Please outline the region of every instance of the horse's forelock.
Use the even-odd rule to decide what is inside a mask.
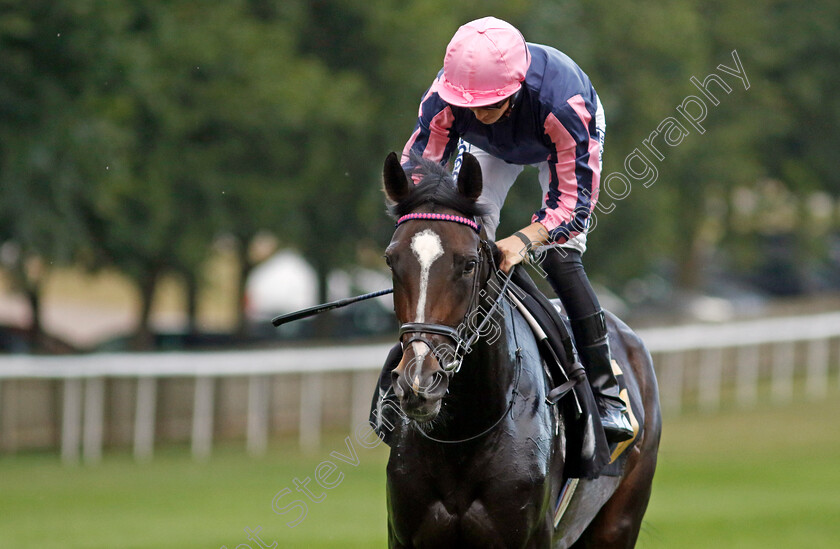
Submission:
[[[418,156],[412,153],[411,159],[415,167],[412,172],[412,176],[419,176],[420,180],[414,187],[406,198],[400,202],[389,205],[388,210],[392,217],[397,218],[412,212],[423,205],[431,205],[433,210],[437,207],[454,210],[467,217],[476,217],[486,214],[486,209],[458,192],[456,181],[452,175],[445,167],[438,163]]]

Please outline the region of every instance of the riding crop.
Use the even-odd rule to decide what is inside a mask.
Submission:
[[[356,303],[361,301],[378,297],[389,294],[393,292],[393,288],[389,288],[358,296],[338,300],[278,316],[272,319],[272,325],[276,327],[286,323],[316,315],[324,312]]]

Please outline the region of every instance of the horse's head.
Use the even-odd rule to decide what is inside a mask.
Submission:
[[[392,374],[393,388],[403,410],[409,417],[422,422],[433,420],[440,410],[442,398],[448,389],[450,373],[458,361],[465,335],[464,320],[477,302],[481,284],[488,274],[490,261],[488,248],[479,235],[474,218],[483,213],[476,201],[481,194],[482,182],[479,164],[475,158],[466,153],[456,182],[446,170],[434,162],[416,159],[421,180],[416,186],[408,178],[395,154],[391,153],[386,160],[384,170],[384,185],[390,212],[397,220],[397,227],[385,255],[393,277],[395,313],[401,325],[400,337],[404,352],[402,360]]]

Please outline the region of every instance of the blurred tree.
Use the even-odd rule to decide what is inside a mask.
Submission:
[[[134,344],[139,349],[151,345],[150,315],[157,284],[163,274],[174,271],[186,275],[189,296],[195,296],[196,275],[209,251],[215,233],[211,208],[211,192],[191,141],[193,131],[200,119],[194,111],[192,81],[196,79],[195,68],[187,58],[197,45],[179,39],[178,17],[186,4],[136,3],[106,3],[97,11],[106,13],[102,39],[95,54],[99,76],[93,83],[97,89],[96,106],[126,137],[108,159],[108,174],[95,180],[95,200],[88,203],[84,215],[91,238],[92,257],[88,264],[93,268],[112,266],[124,273],[137,284],[140,306]],[[191,301],[189,307],[192,326],[197,306]],[[182,23],[183,29],[193,28]]]
[[[351,73],[358,77],[362,103],[355,99],[351,108],[362,116],[355,134],[341,136],[326,134],[321,137],[340,171],[324,175],[330,183],[326,188],[314,182],[301,191],[301,203],[317,230],[306,229],[296,234],[300,248],[319,273],[321,296],[325,298],[326,277],[330,269],[363,258],[378,258],[375,267],[383,267],[379,259],[393,228],[384,212],[384,197],[380,191],[381,167],[387,152],[401,149],[413,129],[420,100],[441,66],[446,43],[460,24],[491,12],[507,18],[523,13],[527,2],[486,2],[479,6],[432,0],[421,2],[329,0],[293,0],[284,2],[276,13],[289,20],[296,29],[296,45],[304,56],[319,59],[332,75]],[[342,214],[338,215],[324,204],[341,204]],[[330,243],[324,235],[344,235],[348,237]],[[340,139],[337,148],[326,140]],[[314,124],[310,131],[316,131],[324,125]],[[305,223],[295,222],[291,226],[306,227]],[[322,171],[328,166],[311,166]]]
[[[123,184],[101,189],[112,207],[91,212],[90,219],[97,229],[99,256],[116,262],[140,287],[141,309],[138,341],[148,340],[148,320],[156,282],[164,271],[179,272],[186,281],[191,326],[195,326],[196,300],[200,271],[216,237],[231,234],[237,243],[239,266],[239,331],[246,329],[242,312],[245,280],[256,261],[249,252],[253,239],[266,230],[277,233],[284,244],[298,243],[304,234],[316,233],[328,259],[337,262],[335,251],[350,241],[354,232],[318,229],[320,219],[348,219],[336,212],[342,203],[353,204],[352,197],[331,199],[331,194],[344,189],[342,166],[345,154],[351,155],[366,111],[359,81],[355,76],[326,71],[318,60],[297,55],[292,45],[288,22],[271,21],[255,15],[246,2],[232,2],[208,11],[190,2],[171,3],[139,2],[123,15],[114,31],[119,66],[108,99],[128,107],[113,114],[135,137],[125,154],[128,161],[119,175]]]
[[[295,11],[300,7],[294,2],[263,2],[252,2],[252,19],[241,29],[241,65],[248,76],[252,91],[240,98],[241,104],[224,106],[234,110],[228,116],[243,116],[238,112],[248,112],[253,121],[251,125],[239,124],[237,135],[243,154],[233,156],[220,170],[236,182],[225,202],[226,221],[225,230],[236,237],[240,269],[239,302],[243,302],[246,278],[259,259],[251,253],[254,242],[266,229],[278,236],[281,245],[296,248],[304,252],[318,273],[320,299],[326,300],[326,278],[330,270],[356,261],[356,242],[362,233],[363,219],[357,212],[360,191],[368,174],[366,160],[369,153],[368,122],[372,118],[371,93],[362,77],[346,66],[330,66],[326,51],[316,56],[300,44],[309,31]],[[240,315],[239,330],[245,329],[244,317]]]
[[[544,15],[526,26],[534,40],[550,42],[571,55],[590,74],[608,113],[604,177],[619,171],[631,180],[629,189],[616,184],[617,191],[602,190],[597,229],[593,231],[588,259],[595,277],[615,285],[656,268],[668,274],[680,290],[693,292],[704,288],[707,264],[715,249],[728,241],[728,199],[735,186],[751,186],[770,170],[765,139],[789,134],[783,123],[786,113],[777,109],[785,88],[768,79],[767,62],[776,63],[780,55],[767,53],[773,37],[781,35],[784,17],[772,1],[755,2],[689,1],[671,3],[645,2],[626,4],[592,0],[559,4],[542,1],[537,9]],[[700,96],[707,109],[703,134],[678,115],[676,110],[689,95]],[[676,146],[663,145],[661,136],[651,135],[667,117],[676,117],[687,127],[688,135]],[[711,83],[710,87],[720,102],[715,106],[689,79],[694,77],[701,82],[714,71],[733,89],[729,94]],[[749,90],[736,78],[717,69],[718,65],[735,66],[731,51],[736,50],[751,83]],[[643,172],[636,150],[647,158],[650,169],[656,170],[655,181],[647,188],[641,183],[655,176],[635,178],[629,174],[627,162]],[[663,158],[658,158],[645,146],[645,139],[659,144]],[[800,28],[795,39],[810,42],[806,28]],[[613,196],[626,189],[626,197],[618,201]],[[790,156],[776,149],[774,158]],[[813,64],[814,78],[820,73]]]
[[[135,282],[140,298],[137,344],[149,343],[149,318],[158,279],[175,272],[184,282],[190,329],[196,329],[203,267],[219,237],[234,237],[239,267],[239,330],[246,329],[242,310],[246,276],[264,256],[253,253],[261,235],[273,234],[280,246],[298,248],[317,269],[322,300],[329,271],[356,261],[376,261],[391,232],[378,183],[384,155],[403,146],[414,124],[419,100],[440,67],[446,44],[460,23],[492,13],[516,24],[530,41],[550,44],[569,54],[590,75],[606,107],[608,126],[604,173],[624,172],[633,152],[646,153],[658,176],[648,188],[636,177],[623,200],[604,190],[587,260],[592,276],[616,286],[657,269],[687,291],[704,287],[704,270],[716,248],[726,251],[740,270],[754,269],[764,258],[754,250],[781,244],[788,236],[739,218],[754,194],[766,193],[769,180],[786,188],[802,207],[840,194],[840,177],[833,169],[833,150],[840,141],[840,101],[833,93],[840,81],[839,3],[816,0],[805,6],[790,0],[642,2],[627,4],[598,0],[494,0],[477,5],[431,0],[420,2],[332,0],[238,0],[206,6],[189,1],[37,1],[0,4],[0,259],[31,304],[33,333],[40,333],[40,292],[51,266],[72,263],[119,269]],[[654,159],[643,143],[688,95],[702,95],[689,78],[703,79],[721,64],[733,66],[731,51],[736,50],[752,85],[748,91],[735,78],[724,77],[734,90],[709,107],[703,135],[693,129],[678,146],[660,146],[664,159]],[[511,230],[536,208],[535,181],[514,186],[501,223]],[[826,227],[816,237],[806,222],[793,224],[798,263],[827,255]]]
[[[523,29],[529,40],[549,44],[570,55],[589,75],[605,107],[607,126],[602,184],[614,173],[625,176],[626,185],[616,178],[601,191],[596,226],[589,237],[588,270],[593,278],[614,287],[631,278],[643,276],[663,259],[691,253],[695,222],[685,223],[694,217],[702,219],[704,215],[695,209],[697,194],[708,192],[695,181],[685,181],[680,167],[686,162],[691,165],[693,142],[708,139],[694,132],[676,149],[663,145],[661,136],[657,144],[665,156],[664,160],[653,157],[643,144],[666,117],[677,116],[675,109],[687,95],[697,93],[688,80],[691,76],[714,68],[717,63],[707,59],[701,19],[691,2],[660,3],[656,2],[617,3],[600,0],[561,3],[537,2]],[[646,157],[657,171],[656,177],[635,178],[628,174],[625,163],[635,150]],[[688,273],[688,256],[675,261]],[[636,159],[633,167],[641,173],[641,162]]]
[[[837,30],[840,19],[840,4],[827,0],[818,0],[804,4],[787,0],[767,0],[761,14],[764,28],[763,37],[755,42],[754,58],[762,77],[761,88],[772,88],[773,94],[761,93],[761,112],[752,119],[762,128],[756,144],[761,165],[767,178],[782,183],[792,195],[788,205],[798,211],[793,226],[786,228],[772,221],[762,224],[744,243],[759,251],[754,260],[740,264],[742,273],[749,278],[755,270],[769,274],[786,269],[790,274],[776,291],[785,294],[817,288],[825,283],[817,279],[820,272],[833,271],[834,288],[840,275],[836,258],[836,225],[830,230],[819,221],[820,212],[840,196],[840,175],[835,167],[835,152],[840,143],[840,103],[836,91],[840,85],[840,41]],[[733,17],[727,17],[729,28],[734,30]]]
[[[90,198],[87,182],[107,169],[95,156],[106,150],[114,133],[98,111],[90,107],[87,80],[93,73],[96,60],[92,50],[102,24],[92,12],[93,2],[84,1],[55,6],[53,2],[34,1],[25,3],[3,3],[0,7],[0,243],[4,248],[4,264],[16,288],[26,296],[31,310],[31,331],[37,347],[42,335],[41,293],[53,265],[65,265],[77,259],[86,245],[87,235],[81,216],[81,204]]]

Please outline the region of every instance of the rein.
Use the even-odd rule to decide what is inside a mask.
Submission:
[[[516,397],[519,393],[518,389],[521,376],[521,349],[517,347],[516,354],[516,362],[517,366],[516,371],[514,385],[508,405],[502,415],[491,425],[483,431],[475,435],[463,439],[451,440],[440,439],[430,435],[422,429],[419,425],[415,424],[415,429],[425,438],[434,442],[444,444],[458,444],[468,442],[483,437],[495,429],[504,419],[510,412],[515,402]],[[515,327],[514,329],[514,338],[515,336]]]

